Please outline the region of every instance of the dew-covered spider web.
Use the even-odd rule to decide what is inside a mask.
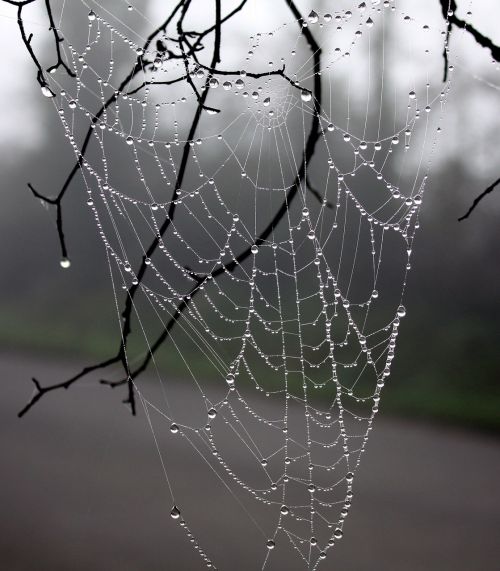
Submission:
[[[405,315],[404,296],[415,235],[450,81],[442,81],[445,20],[425,19],[426,10],[440,12],[433,2],[375,1],[358,2],[280,1],[223,2],[219,17],[215,2],[82,2],[70,6],[61,3],[59,26],[66,40],[61,47],[77,76],[72,79],[57,71],[44,91],[52,99],[80,167],[88,208],[105,247],[121,333],[123,302],[131,304],[131,331],[123,346],[131,384],[154,437],[167,487],[166,517],[186,532],[187,541],[210,568],[234,568],[236,562],[225,559],[224,543],[241,546],[244,569],[281,569],[286,553],[288,569],[316,569],[342,537],[353,497],[356,475],[390,373],[400,326]],[[208,499],[204,507],[193,502],[183,482],[183,459],[169,453],[173,441],[180,440]],[[211,505],[211,489],[224,488],[228,506]],[[207,525],[219,541],[203,541]],[[88,144],[81,148],[89,125],[92,130]],[[174,14],[166,27],[159,28],[170,12]]]

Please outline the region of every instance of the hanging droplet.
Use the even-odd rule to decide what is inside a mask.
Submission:
[[[216,417],[217,413],[216,409],[212,408],[208,411],[208,417],[212,419]]]
[[[329,123],[327,129],[329,132],[333,132],[334,130],[334,126],[331,122],[330,125]]]
[[[352,472],[348,472],[346,475],[346,481],[351,484],[354,478],[354,474]]]
[[[398,317],[402,318],[403,317],[406,315],[406,308],[402,305],[400,305],[397,310],[397,313]]]
[[[132,145],[134,141],[132,137],[130,136],[129,135],[126,139],[127,146],[128,145]]]
[[[219,85],[219,80],[218,82],[217,78],[212,77],[209,82],[209,86],[212,88],[217,88]]]
[[[231,386],[234,385],[234,375],[230,374],[228,376],[227,374],[226,380],[227,384]]]
[[[284,505],[283,505],[280,510],[280,513],[283,515],[287,515],[289,514],[289,510],[288,506]]]
[[[257,254],[259,250],[258,246],[254,244],[255,245],[252,245],[251,249],[251,253],[255,255]]]
[[[65,257],[60,260],[60,264],[61,268],[65,269],[69,268],[71,264],[70,260],[66,257]]]
[[[306,90],[302,90],[301,95],[301,97],[302,101],[307,102],[311,101],[312,97],[312,93]]]
[[[223,87],[226,91],[231,89],[232,87],[232,83],[230,81],[226,81],[223,83]]]
[[[341,529],[339,528],[337,528],[334,533],[334,537],[337,539],[341,539],[343,537],[343,533]]]
[[[369,28],[373,27],[374,22],[373,21],[371,17],[369,17],[366,22],[366,26]]]
[[[268,97],[263,100],[263,105],[267,107],[268,106],[269,106],[271,101],[270,97]]]
[[[177,424],[173,423],[170,427],[170,430],[172,434],[177,434],[179,432],[179,428]]]
[[[409,92],[409,98],[411,99],[415,99],[416,95],[415,90],[414,92],[413,90]]]
[[[70,100],[68,104],[69,108],[74,109],[78,106],[77,105],[75,101],[74,100]]]
[[[45,84],[41,86],[41,91],[42,93],[45,97],[50,98],[55,97],[55,93]]]
[[[179,509],[176,505],[174,505],[170,513],[172,519],[177,519],[180,517],[181,513]]]
[[[309,13],[308,18],[309,23],[314,24],[318,22],[319,17],[317,13],[313,10]]]
[[[235,86],[240,90],[244,88],[245,86],[245,84],[243,80],[241,79],[237,79],[235,82]]]
[[[88,14],[88,20],[91,21],[95,21],[96,17],[96,15],[94,11],[92,9]]]
[[[271,550],[275,548],[275,541],[271,539],[269,539],[266,544],[268,549]]]

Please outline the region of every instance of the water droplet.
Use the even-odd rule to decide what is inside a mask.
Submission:
[[[346,480],[349,484],[350,483],[352,482],[354,478],[354,474],[352,472],[348,472],[346,475]]]
[[[217,88],[219,85],[219,80],[218,82],[217,78],[212,77],[209,82],[209,86],[212,88]]]
[[[271,539],[269,539],[266,544],[268,549],[271,550],[275,548],[275,541]]]
[[[226,81],[223,83],[223,87],[226,91],[231,89],[232,87],[232,83],[230,81]]]
[[[251,253],[255,255],[257,254],[259,250],[257,245],[253,244],[255,245],[252,245],[251,249]]]
[[[245,86],[245,84],[243,80],[241,79],[237,79],[235,82],[235,86],[240,90],[244,88]]]
[[[398,317],[402,318],[403,317],[406,315],[406,308],[402,305],[400,305],[397,310],[397,313]]]
[[[212,408],[208,411],[208,417],[212,419],[216,417],[217,413],[216,409]]]
[[[309,23],[313,24],[317,23],[319,18],[317,13],[313,10],[309,13],[308,18]]]
[[[234,385],[234,375],[230,374],[228,374],[226,378],[226,380],[227,384],[231,386]]]
[[[283,505],[280,510],[280,512],[282,515],[286,515],[289,514],[289,510],[288,506],[284,505]]]
[[[301,97],[302,101],[307,102],[311,101],[312,97],[312,93],[306,90],[302,90],[301,95]]]
[[[416,98],[416,94],[415,91],[410,91],[409,93],[409,97],[410,99],[414,99]]]
[[[172,519],[179,519],[181,513],[179,509],[176,505],[174,505],[170,513]]]
[[[177,434],[179,432],[179,428],[177,424],[173,423],[170,427],[170,430],[172,434]]]
[[[334,130],[334,125],[331,123],[330,123],[327,128],[329,132],[333,132]]]
[[[70,260],[66,257],[65,257],[60,260],[60,264],[61,268],[65,269],[69,268],[71,264]]]
[[[371,17],[369,17],[366,21],[366,23],[367,27],[371,28],[371,26],[372,28],[374,23]]]
[[[48,98],[56,97],[53,91],[46,85],[42,85],[41,87],[41,91],[44,96]]]
[[[268,97],[263,100],[263,105],[267,107],[268,106],[269,106],[271,101],[270,97]]]
[[[132,137],[130,136],[129,135],[126,139],[127,146],[128,145],[132,145],[134,141]]]
[[[94,21],[96,19],[96,15],[94,11],[92,10],[88,13],[88,17],[89,21]]]
[[[341,529],[339,528],[337,528],[334,533],[334,537],[337,539],[341,539],[343,537],[343,533]]]
[[[75,101],[74,100],[70,100],[68,104],[69,108],[74,109],[78,106],[77,105]]]

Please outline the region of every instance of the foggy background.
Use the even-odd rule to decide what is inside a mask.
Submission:
[[[82,184],[76,179],[64,202],[66,235],[72,266],[62,271],[53,210],[47,210],[28,192],[27,181],[47,196],[59,188],[74,160],[52,105],[40,94],[34,71],[15,25],[15,8],[0,4],[0,59],[1,159],[0,258],[3,264],[0,298],[0,341],[2,345],[2,382],[10,387],[2,408],[8,469],[11,511],[23,504],[17,525],[6,516],[4,525],[17,540],[0,544],[0,554],[12,569],[161,569],[161,543],[174,530],[167,520],[161,533],[151,524],[169,513],[168,499],[150,491],[160,487],[160,469],[142,420],[135,422],[120,404],[123,394],[96,386],[73,387],[71,395],[50,395],[21,422],[13,417],[30,397],[32,375],[47,383],[60,380],[83,366],[115,353],[117,340],[116,317],[105,254],[86,205]],[[500,554],[493,536],[500,531],[499,496],[494,482],[499,466],[498,431],[500,427],[500,366],[498,361],[500,257],[500,203],[497,190],[485,199],[467,221],[457,222],[475,196],[499,176],[498,130],[500,126],[499,65],[492,65],[489,52],[455,28],[451,40],[451,52],[457,54],[452,90],[447,104],[440,143],[433,164],[412,256],[412,268],[405,297],[408,316],[402,324],[392,374],[383,396],[368,453],[363,462],[360,492],[347,522],[345,542],[330,553],[324,568],[335,568],[336,556],[343,569],[495,569]],[[459,3],[462,16],[472,4],[471,23],[498,44],[500,11],[494,0]],[[53,45],[42,10],[35,7],[26,19],[42,54],[51,62]],[[23,554],[21,536],[37,537],[46,520],[59,532],[46,532],[50,546],[39,552],[38,564]],[[133,520],[130,532],[117,532],[117,520],[128,521],[121,502],[128,493],[125,478],[138,479],[128,483],[139,495],[128,505],[142,516]],[[151,447],[138,473],[124,477],[129,465],[122,459],[130,451],[123,442],[123,433],[143,455],[145,443]],[[430,1],[408,9],[435,26],[442,26],[439,3]],[[182,555],[172,568],[197,569],[202,564],[184,544]],[[261,16],[258,7],[236,24],[245,38]],[[434,503],[442,517],[432,525],[418,509],[419,501]],[[387,498],[381,490],[402,463],[409,463],[408,482],[392,480]],[[106,431],[106,443],[87,426],[89,406],[95,416],[92,422]],[[278,9],[267,7],[266,29],[283,20]],[[73,18],[68,27],[85,38],[87,24]],[[108,538],[108,552],[92,548],[100,538],[86,535],[93,528],[96,536]],[[156,1],[144,8],[153,22],[162,9]],[[34,512],[21,500],[27,488],[38,490],[30,501]],[[150,534],[140,529],[145,513],[151,515]],[[84,478],[83,488],[75,484],[84,469],[96,474]],[[34,433],[39,434],[37,444],[45,454],[30,449]],[[328,2],[315,2],[313,7],[320,13],[326,11]],[[357,551],[360,544],[369,545],[366,561]],[[396,32],[385,41],[396,46],[401,39]],[[395,432],[407,441],[391,441]],[[416,457],[404,455],[413,445]],[[96,520],[107,530],[98,534]],[[151,489],[141,487],[151,477]],[[39,485],[32,471],[40,471]],[[390,448],[394,456],[382,459]],[[121,547],[120,558],[112,545]]]

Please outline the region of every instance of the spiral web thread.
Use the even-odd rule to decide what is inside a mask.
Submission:
[[[94,124],[91,147],[80,167],[90,209],[106,252],[120,321],[119,290],[139,284],[140,295],[134,299],[134,320],[142,342],[125,353],[131,366],[150,354],[156,383],[132,379],[155,439],[171,499],[171,513],[207,566],[216,568],[207,548],[196,538],[188,517],[197,509],[176,491],[176,471],[168,455],[169,438],[181,439],[223,487],[261,537],[262,570],[279,564],[281,548],[292,549],[304,568],[315,569],[341,537],[353,494],[353,483],[391,367],[401,320],[407,312],[402,304],[419,213],[449,85],[440,82],[442,29],[434,29],[404,10],[405,3],[371,1],[329,13],[310,11],[302,24],[283,11],[283,24],[266,31],[266,15],[259,19],[261,29],[248,35],[247,46],[235,41],[235,54],[223,51],[221,69],[246,69],[246,73],[211,73],[190,59],[187,70],[200,93],[208,88],[207,106],[189,150],[189,166],[183,183],[171,199],[191,118],[198,101],[187,80],[167,85],[153,85],[185,74],[185,60],[167,58],[154,44],[147,55],[152,62]],[[120,61],[134,61],[144,42],[141,31],[154,24],[135,4],[82,2],[83,16],[88,22],[88,44],[77,47],[66,40],[67,57],[77,72],[76,81],[51,76],[53,100],[76,158],[81,158],[80,135],[123,78]],[[320,133],[313,159],[307,163],[292,204],[286,198],[301,165],[315,111],[313,58],[300,29],[306,24],[322,48],[322,103],[318,122]],[[186,402],[178,401],[169,374],[156,364],[162,352],[184,370]],[[161,349],[152,352],[155,328],[163,329],[185,300],[187,304]],[[160,242],[143,279],[138,281],[134,268],[155,236]],[[258,237],[283,203],[284,219],[261,241]],[[397,37],[400,61],[388,52],[388,32]],[[177,208],[163,237],[160,229],[169,214],[173,199]],[[290,81],[278,74],[254,78],[249,74],[283,69]],[[245,469],[239,471],[235,453],[246,457]],[[240,263],[238,255],[249,247],[252,253]],[[398,76],[388,85],[388,71]],[[214,15],[205,7],[206,19]]]

